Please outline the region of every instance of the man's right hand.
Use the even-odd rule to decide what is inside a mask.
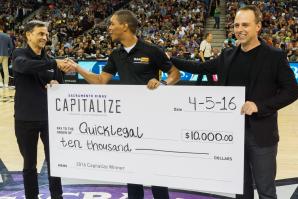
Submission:
[[[61,70],[65,72],[75,72],[76,70],[76,64],[75,62],[67,58],[62,60],[56,59],[57,67]]]

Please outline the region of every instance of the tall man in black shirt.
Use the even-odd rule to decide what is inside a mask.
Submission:
[[[200,73],[205,72],[218,74],[219,85],[226,86],[245,86],[246,90],[246,101],[242,108],[241,113],[246,115],[245,122],[245,146],[244,179],[244,195],[237,195],[237,198],[254,199],[253,178],[258,192],[259,199],[277,199],[275,183],[276,169],[276,159],[279,136],[278,132],[277,117],[277,111],[295,101],[298,97],[298,87],[293,72],[289,66],[285,53],[280,50],[269,46],[262,40],[257,37],[261,29],[262,14],[258,8],[254,6],[247,6],[239,9],[235,17],[234,24],[234,29],[236,37],[240,43],[239,48],[228,48],[223,51],[219,57],[201,64],[195,62],[172,58],[171,60],[176,67],[182,70],[194,73]]]
[[[123,45],[118,49],[114,50],[109,57],[107,65],[103,68],[103,72],[99,75],[94,74],[83,69],[78,64],[75,70],[83,76],[89,83],[96,84],[105,84],[109,82],[113,76],[118,72],[121,84],[138,85],[146,85],[150,89],[155,89],[161,84],[167,84],[165,85],[175,84],[180,78],[180,72],[175,68],[162,50],[156,46],[143,41],[136,36],[136,32],[138,21],[134,14],[127,10],[122,10],[117,12],[111,17],[109,29],[110,36],[114,42],[119,42]],[[128,195],[129,199],[143,199],[144,197],[143,185],[128,184]],[[155,199],[168,199],[169,197],[167,187],[161,187],[153,186],[152,191]],[[159,82],[159,74],[160,70],[168,73],[168,77],[165,81]]]
[[[36,163],[37,165],[37,151],[38,137],[40,136],[43,143],[48,168],[49,182],[49,187],[51,195],[51,198],[58,199],[62,198],[62,192],[61,179],[56,177],[50,177],[49,152],[48,127],[47,94],[46,85],[49,83],[62,83],[62,74],[57,67],[67,69],[71,67],[67,61],[50,59],[47,55],[44,49],[48,36],[47,24],[40,21],[32,21],[25,24],[24,31],[26,35],[27,44],[27,48],[17,48],[14,52],[12,58],[16,92],[15,93],[15,132],[20,152],[24,159],[23,172],[25,195],[27,199],[37,199],[39,194],[38,185]]]

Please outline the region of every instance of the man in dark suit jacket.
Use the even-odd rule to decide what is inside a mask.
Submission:
[[[246,101],[242,108],[241,112],[246,115],[245,122],[245,152],[244,185],[244,194],[236,196],[239,198],[254,199],[253,182],[253,178],[255,183],[260,199],[277,199],[275,184],[277,146],[279,139],[277,120],[277,111],[282,108],[295,101],[298,97],[298,87],[293,73],[288,64],[285,53],[278,49],[268,46],[265,42],[258,38],[258,33],[260,32],[262,16],[260,10],[254,6],[246,6],[238,10],[234,22],[234,28],[235,34],[241,45],[237,48],[233,48],[225,49],[220,56],[214,59],[200,64],[196,62],[188,61],[175,58],[171,59],[172,63],[179,69],[193,73],[198,73],[207,72],[211,74],[218,73],[218,85],[227,86],[245,86],[246,90]]]

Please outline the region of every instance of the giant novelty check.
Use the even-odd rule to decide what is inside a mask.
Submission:
[[[155,90],[149,90],[145,86],[111,85],[54,85],[48,92],[49,125],[51,164],[51,171],[53,176],[125,183],[134,183],[148,185],[166,186],[170,188],[231,193],[242,193],[243,185],[244,145],[244,116],[239,113],[245,100],[245,89],[241,87],[210,87],[188,86],[161,86]]]

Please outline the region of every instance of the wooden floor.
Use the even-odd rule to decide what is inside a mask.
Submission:
[[[284,179],[298,177],[298,100],[296,102],[285,108],[279,111],[279,121],[280,137],[278,157],[278,164],[277,179]],[[23,162],[19,152],[14,133],[13,110],[14,103],[13,100],[14,94],[14,90],[2,89],[0,87],[0,157],[4,163],[7,167],[9,171],[21,171]],[[40,169],[44,159],[43,151],[43,147],[40,142],[38,152],[38,169]]]
[[[23,166],[23,161],[19,151],[15,135],[14,128],[14,90],[4,89],[0,88],[0,157],[9,171],[21,171]],[[42,166],[44,159],[43,146],[41,141],[38,146],[38,170],[40,170]]]

